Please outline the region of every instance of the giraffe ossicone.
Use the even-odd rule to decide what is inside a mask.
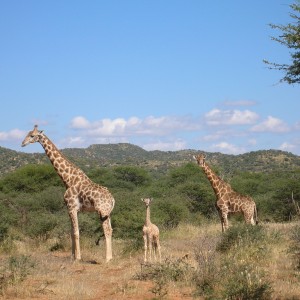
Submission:
[[[157,226],[151,222],[150,215],[150,203],[152,202],[153,198],[141,198],[142,202],[146,205],[146,218],[145,223],[143,227],[144,250],[144,262],[148,262],[148,257],[150,261],[155,260],[157,259],[156,254],[158,254],[158,257],[160,263],[161,261],[161,250],[159,236],[159,230]]]
[[[112,195],[107,188],[99,185],[90,180],[88,176],[78,167],[72,163],[64,156],[44,133],[42,130],[38,130],[38,126],[36,124],[33,130],[28,133],[22,143],[22,147],[37,142],[41,144],[55,169],[58,174],[61,178],[66,188],[64,196],[64,200],[67,207],[71,223],[72,253],[72,257],[76,260],[80,260],[81,256],[79,238],[78,211],[96,211],[99,215],[102,224],[106,242],[106,261],[112,260],[112,231],[110,215],[114,207],[115,201]]]
[[[226,182],[216,175],[205,161],[205,154],[199,154],[194,156],[194,158],[202,169],[210,182],[216,196],[216,207],[218,211],[221,221],[222,229],[223,233],[228,227],[228,214],[233,213],[242,213],[244,217],[246,223],[254,225],[258,223],[256,205],[253,199],[249,196],[240,194],[232,189],[232,187]]]

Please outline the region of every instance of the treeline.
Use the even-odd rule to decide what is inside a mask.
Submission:
[[[162,230],[176,227],[181,222],[189,222],[200,226],[211,220],[219,221],[215,205],[215,196],[209,182],[201,169],[195,163],[191,162],[179,167],[175,167],[162,174],[151,172],[144,168],[135,166],[118,166],[111,168],[99,168],[91,169],[86,173],[94,182],[108,187],[116,200],[116,204],[112,214],[112,224],[115,238],[132,238],[141,235],[141,231],[145,218],[145,208],[140,199],[145,196],[154,198],[151,210],[151,218]],[[66,208],[64,206],[63,196],[65,189],[60,179],[50,164],[42,165],[28,165],[6,175],[0,179],[0,241],[9,236],[16,239],[25,236],[43,238],[60,237],[70,233],[70,223]],[[300,168],[299,170],[264,173],[236,172],[224,178],[238,192],[252,196],[257,205],[260,221],[282,222],[291,220],[297,217],[295,206],[300,200]],[[96,213],[79,213],[80,234],[96,237],[102,235],[101,223]],[[222,170],[215,169],[222,177]]]

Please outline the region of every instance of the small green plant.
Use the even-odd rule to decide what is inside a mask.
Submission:
[[[7,254],[13,254],[17,247],[15,243],[14,242],[14,237],[11,235],[10,235],[4,239],[0,244],[0,252]]]
[[[153,280],[154,286],[151,290],[152,294],[153,293],[160,299],[164,298],[168,293],[168,284],[171,282],[187,281],[187,279],[192,277],[194,270],[190,264],[186,261],[185,257],[176,260],[166,259],[162,264],[148,264],[142,265],[142,271],[134,277],[140,280]]]
[[[227,230],[226,230],[217,246],[216,250],[222,253],[227,252],[234,247],[239,247],[248,246],[254,243],[258,243],[265,240],[266,236],[265,232],[263,227],[259,225],[255,226],[244,224],[237,224],[239,225],[232,226]]]
[[[18,256],[13,256],[9,258],[9,264],[8,262],[9,271],[11,272],[12,276],[12,283],[15,283],[23,281],[30,273],[30,269],[34,268],[35,264],[31,258],[30,256],[22,255]]]
[[[65,247],[62,242],[56,242],[55,244],[50,247],[50,251],[53,252],[61,250],[65,250]]]
[[[143,249],[144,243],[143,245],[143,241],[139,236],[132,239],[128,240],[127,240],[125,245],[122,251],[122,253],[123,255],[132,254],[137,252]]]
[[[50,236],[51,231],[54,230],[58,223],[57,217],[55,215],[47,213],[43,214],[33,213],[35,214],[31,214],[31,221],[29,225],[26,229],[27,233],[32,237],[37,237],[42,241],[46,241]]]
[[[8,231],[8,227],[10,227],[6,224],[0,223],[0,242],[1,242],[7,237]]]
[[[218,237],[212,237],[205,234],[199,241],[195,250],[195,258],[198,264],[197,270],[195,273],[194,280],[196,288],[195,294],[205,297],[205,299],[216,299],[216,294],[215,290],[220,280],[220,266],[219,255],[216,250],[216,245],[219,239]]]
[[[295,268],[298,270],[300,270],[300,225],[297,225],[293,227],[290,234],[291,244],[288,250],[288,251],[292,256],[295,263]]]
[[[243,263],[236,263],[232,266],[226,269],[228,273],[227,276],[224,276],[225,280],[225,284],[223,286],[223,299],[234,300],[238,299],[243,300],[266,300],[270,299],[272,293],[272,289],[271,284],[266,278],[265,274],[257,267],[247,263],[241,262]]]
[[[196,294],[201,296],[208,300],[226,299],[231,300],[264,300],[269,299],[272,292],[272,287],[261,267],[262,261],[264,259],[268,249],[267,244],[270,240],[265,231],[261,226],[251,226],[242,224],[231,227],[219,237],[204,236],[199,243],[195,253],[198,264],[198,269],[195,274]]]
[[[0,274],[0,293],[2,294],[9,285],[14,285],[25,280],[26,278],[30,273],[31,269],[35,267],[35,264],[31,257],[23,255],[19,255],[21,256],[11,256],[8,260],[7,265],[1,269]]]

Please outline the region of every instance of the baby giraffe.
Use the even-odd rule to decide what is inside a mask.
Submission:
[[[158,252],[159,260],[161,263],[161,255],[159,237],[159,230],[157,226],[155,224],[151,223],[150,216],[150,204],[153,199],[151,198],[142,198],[141,200],[145,203],[146,207],[146,219],[145,224],[143,227],[144,250],[144,262],[147,262],[147,252],[149,253],[149,259],[151,262],[153,255],[155,260],[156,260],[156,252]],[[149,251],[146,250],[148,250],[149,247]]]

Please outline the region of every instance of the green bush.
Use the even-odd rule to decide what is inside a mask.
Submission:
[[[0,180],[0,191],[7,193],[21,193],[19,192],[31,193],[38,192],[50,186],[62,186],[61,180],[51,165],[27,165],[7,175]]]
[[[121,166],[119,167],[115,167],[113,171],[114,173],[115,178],[119,181],[123,181],[125,182],[134,184],[136,186],[148,185],[150,183],[151,179],[151,178],[148,173],[145,169],[131,166]]]
[[[6,264],[0,271],[0,294],[2,294],[9,285],[15,285],[25,280],[30,273],[33,268],[35,267],[35,263],[31,258],[30,256],[21,255],[19,256],[10,256]]]
[[[297,225],[292,228],[290,235],[291,244],[290,245],[288,251],[292,256],[295,263],[295,268],[298,270],[300,270],[300,225]]]
[[[267,236],[263,228],[259,226],[254,226],[243,224],[237,226],[233,226],[220,236],[211,237],[209,236],[202,238],[195,252],[198,265],[198,269],[195,275],[196,290],[196,294],[201,296],[205,299],[216,300],[229,299],[234,300],[238,299],[253,300],[264,300],[271,299],[272,289],[271,283],[261,267],[262,263],[268,252],[267,245],[274,241]]]
[[[226,230],[222,236],[220,241],[217,245],[217,251],[222,252],[226,252],[230,251],[234,247],[241,247],[248,246],[252,244],[257,244],[261,241],[266,240],[266,235],[265,231],[263,227],[259,225],[254,226],[242,223],[242,224],[233,225]]]
[[[185,221],[187,217],[189,214],[189,212],[187,208],[184,204],[184,202],[175,201],[170,199],[165,199],[163,200],[157,200],[157,204],[155,207],[153,204],[153,208],[151,211],[151,215],[153,211],[153,213],[159,221],[157,222],[160,224],[165,228],[169,229],[172,228],[176,228],[181,221]]]
[[[230,267],[226,275],[225,280],[222,291],[223,299],[236,300],[236,299],[247,300],[267,300],[271,299],[272,289],[271,284],[268,280],[263,272],[257,267],[246,262],[244,263],[237,263]]]
[[[220,263],[218,254],[216,250],[216,246],[219,239],[218,237],[212,237],[205,234],[199,241],[195,250],[195,258],[197,262],[198,266],[197,270],[195,273],[194,280],[196,288],[196,295],[204,296],[206,300],[207,299],[216,299],[216,291],[217,287],[220,282]]]
[[[189,281],[193,276],[194,269],[184,258],[175,260],[167,258],[165,261],[159,264],[149,264],[143,265],[141,271],[135,275],[135,278],[139,280],[149,280],[153,281],[154,285],[151,291],[157,296],[161,299],[168,294],[168,285],[170,282],[174,282]]]
[[[0,222],[0,242],[1,242],[7,237],[8,231],[8,227],[9,229],[8,225],[2,222]]]
[[[47,240],[50,236],[51,233],[58,224],[58,220],[56,216],[51,214],[44,214],[30,213],[29,216],[29,223],[27,227],[26,228],[26,232],[29,236],[33,238],[37,238],[41,240]]]

